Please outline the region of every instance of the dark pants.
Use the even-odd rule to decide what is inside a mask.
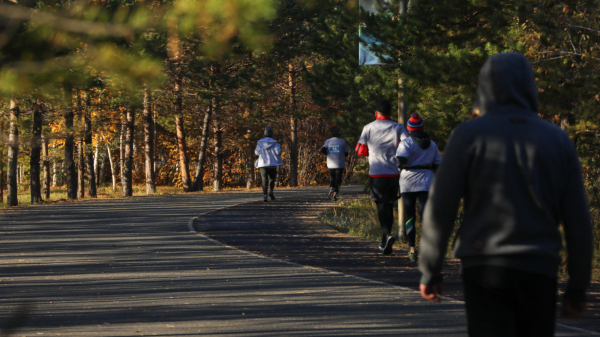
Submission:
[[[382,241],[384,241],[387,236],[392,234],[391,232],[394,219],[393,212],[393,208],[395,201],[399,199],[399,177],[370,177],[369,181],[370,185],[372,200],[377,204],[378,217],[383,234]]]
[[[393,204],[389,203],[376,203],[378,215],[378,217],[383,234],[382,243],[388,235],[392,235],[392,228],[394,220],[393,209]]]
[[[267,195],[268,189],[269,186],[270,188],[271,193],[273,191],[277,173],[277,168],[273,168],[262,167],[260,170],[262,183],[263,193],[265,195]]]
[[[343,168],[339,169],[328,169],[330,181],[330,187],[332,187],[334,192],[337,193],[339,192],[339,189],[342,183],[343,177],[343,173],[344,169]]]
[[[410,192],[402,193],[402,200],[404,208],[404,218],[408,242],[409,247],[415,247],[416,242],[416,217],[417,199],[418,201],[418,212],[422,219],[422,217],[425,205],[428,198],[428,191],[422,191],[420,192]]]
[[[518,336],[554,336],[557,292],[557,279],[547,276],[509,268],[493,266],[478,266],[465,269],[462,273],[469,336],[503,337]]]

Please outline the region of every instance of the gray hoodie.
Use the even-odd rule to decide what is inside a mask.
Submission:
[[[268,167],[276,167],[282,164],[281,149],[277,141],[269,137],[266,137],[258,141],[255,151],[255,154],[259,156],[255,163],[255,168]]]
[[[559,263],[559,251],[562,247],[559,223],[563,222],[567,246],[569,280],[567,292],[583,294],[590,281],[593,244],[589,208],[584,191],[579,161],[573,145],[567,134],[554,125],[538,117],[537,89],[530,64],[522,55],[515,53],[503,53],[491,57],[481,69],[475,107],[480,110],[482,117],[461,124],[454,130],[445,149],[444,156],[434,181],[425,212],[422,230],[420,266],[423,284],[432,285],[441,281],[441,271],[448,240],[452,232],[461,198],[464,198],[464,221],[457,233],[452,255],[460,259],[463,268],[480,265],[492,265],[508,267],[556,277]]]

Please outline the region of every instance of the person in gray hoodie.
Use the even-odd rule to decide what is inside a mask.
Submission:
[[[422,275],[420,288],[423,298],[437,302],[442,289],[442,267],[449,237],[453,232],[460,200],[464,198],[464,220],[456,234],[452,255],[461,261],[469,336],[554,336],[557,289],[557,273],[562,245],[559,225],[562,221],[565,236],[569,278],[563,300],[562,315],[569,318],[581,318],[586,307],[585,292],[590,282],[593,244],[589,208],[583,185],[579,160],[571,140],[561,129],[538,116],[537,88],[531,66],[525,57],[517,53],[502,53],[490,57],[481,69],[474,109],[481,117],[462,123],[454,130],[444,151],[444,156],[431,189],[422,227],[420,267]]]
[[[265,137],[259,140],[254,153],[259,156],[255,163],[255,167],[260,169],[264,198],[264,202],[268,201],[269,196],[271,200],[275,200],[274,193],[273,194],[275,180],[277,173],[277,167],[282,164],[281,149],[277,141],[273,139],[273,130],[270,126],[266,126],[264,133]],[[270,188],[268,194],[267,193],[269,186]]]

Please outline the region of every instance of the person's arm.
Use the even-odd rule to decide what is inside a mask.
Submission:
[[[276,143],[274,151],[277,156],[281,156],[282,151],[278,143]]]
[[[355,150],[359,156],[368,157],[369,155],[368,146],[360,143],[357,143]]]
[[[568,147],[564,183],[565,189],[561,199],[561,210],[566,242],[567,260],[567,269],[569,278],[563,300],[562,316],[569,318],[580,318],[584,313],[586,306],[585,292],[590,283],[593,248],[593,240],[592,227],[588,203],[583,184],[580,163],[572,143],[569,139],[566,143]]]
[[[431,189],[423,219],[421,236],[419,266],[422,276],[420,282],[422,296],[426,299],[436,302],[440,300],[436,295],[436,291],[441,292],[442,276],[441,272],[449,238],[452,232],[460,201],[464,194],[468,171],[468,145],[461,139],[459,130],[453,133],[448,142],[444,156]]]
[[[410,153],[410,149],[407,141],[401,141],[397,149],[396,153],[397,165],[400,170],[403,170],[407,165],[409,161]]]
[[[327,140],[321,148],[319,152],[324,155],[327,155],[328,153],[328,144],[329,140]]]
[[[258,144],[257,147],[256,146],[254,153],[256,154],[254,155],[260,156],[260,148]]]
[[[367,157],[369,156],[368,145],[368,140],[369,136],[368,132],[367,127],[364,127],[361,136],[358,141],[355,150],[359,156]]]

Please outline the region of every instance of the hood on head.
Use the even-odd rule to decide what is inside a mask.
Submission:
[[[507,52],[492,56],[488,59],[480,70],[478,87],[473,108],[479,110],[482,116],[503,107],[515,107],[530,111],[533,113],[538,113],[538,103],[537,88],[532,68],[529,62],[523,55],[513,52]]]
[[[271,138],[267,137],[260,140],[259,139],[258,146],[259,146],[265,149],[268,149],[272,147],[278,143],[277,141]]]
[[[431,141],[428,134],[424,131],[417,131],[415,132],[410,132],[410,136],[421,149],[426,150],[431,146]]]

